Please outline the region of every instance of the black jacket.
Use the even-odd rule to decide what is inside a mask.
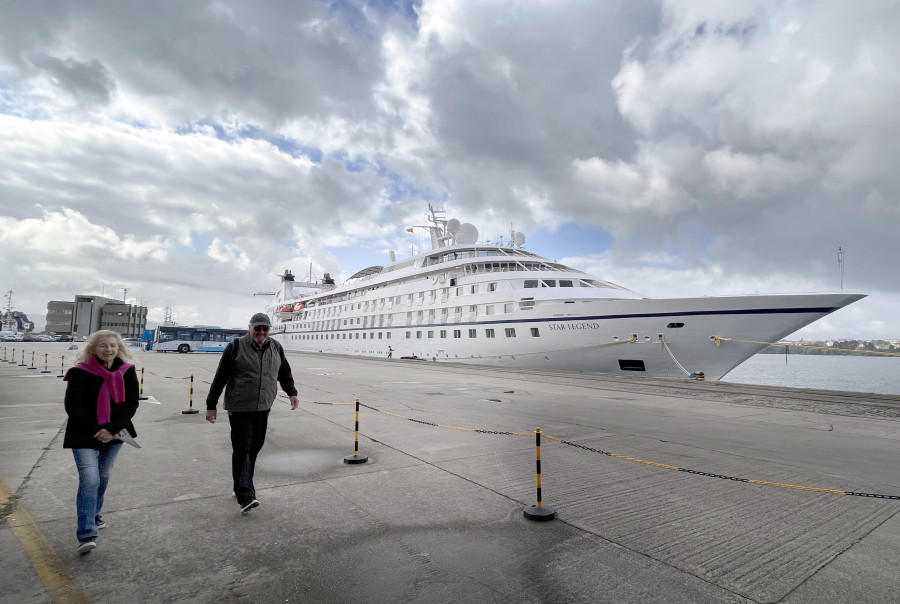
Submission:
[[[65,408],[68,415],[68,420],[63,444],[63,448],[92,448],[99,449],[108,447],[120,441],[105,444],[93,437],[103,427],[114,435],[125,427],[133,438],[137,433],[131,420],[137,411],[140,388],[135,368],[131,367],[124,373],[125,393],[125,402],[111,403],[111,415],[109,424],[99,425],[97,421],[97,402],[100,389],[104,379],[80,369],[76,366],[69,369],[66,375],[67,387],[65,395]],[[120,368],[123,362],[120,358],[116,358],[113,364],[113,369]]]
[[[277,394],[277,383],[290,397],[298,394],[292,375],[290,366],[279,343],[270,338],[261,347],[250,335],[246,334],[228,344],[223,352],[206,400],[207,410],[215,410],[221,393],[225,391],[224,409],[232,412],[265,411],[271,408]]]

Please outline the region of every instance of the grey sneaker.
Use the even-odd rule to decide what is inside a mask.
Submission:
[[[245,514],[251,510],[259,506],[258,500],[254,499],[245,505],[241,507],[240,513]]]
[[[89,540],[78,543],[80,544],[77,547],[77,553],[81,555],[87,554],[91,551],[96,548],[97,544],[94,540]]]
[[[106,524],[102,517],[98,515],[96,519],[96,526],[98,530],[106,527]]]

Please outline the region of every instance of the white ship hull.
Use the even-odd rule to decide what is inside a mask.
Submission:
[[[528,368],[559,369],[669,377],[703,376],[717,380],[758,351],[822,317],[864,297],[861,293],[791,294],[665,299],[651,299],[509,245],[436,245],[433,251],[380,267],[365,269],[343,284],[295,284],[289,271],[282,278],[283,287],[267,310],[273,320],[272,336],[290,351],[383,357],[415,357],[431,361]],[[295,293],[295,287],[315,290],[302,295]],[[435,242],[447,231],[436,229]]]

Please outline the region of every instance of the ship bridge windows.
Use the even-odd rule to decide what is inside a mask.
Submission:
[[[556,287],[557,282],[555,281],[557,280],[542,280],[541,283],[541,287]]]
[[[538,280],[525,280],[524,283],[524,287],[527,288],[537,288],[538,286]]]

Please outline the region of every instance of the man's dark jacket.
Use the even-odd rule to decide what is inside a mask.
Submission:
[[[281,384],[282,389],[290,396],[297,395],[290,367],[285,357],[283,349],[278,342],[270,338],[261,347],[248,333],[227,345],[224,350],[206,400],[207,410],[215,410],[221,393],[225,390],[224,409],[231,412],[265,411],[271,408],[277,394],[277,383]]]

